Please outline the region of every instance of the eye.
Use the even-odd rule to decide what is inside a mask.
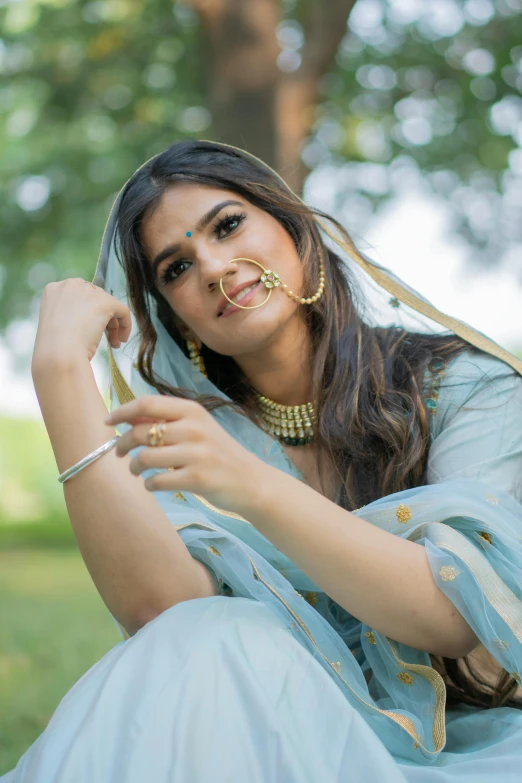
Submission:
[[[214,232],[218,239],[222,239],[237,229],[242,222],[246,218],[246,214],[243,213],[239,214],[226,215],[218,220],[214,225]]]
[[[191,262],[184,260],[177,260],[168,265],[160,276],[159,280],[162,285],[166,285],[179,277],[184,272]]]

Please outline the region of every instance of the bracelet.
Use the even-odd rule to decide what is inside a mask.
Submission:
[[[58,477],[58,481],[62,483],[78,473],[84,468],[113,448],[117,443],[121,435],[117,435],[110,440],[87,455],[74,465],[65,471]]]

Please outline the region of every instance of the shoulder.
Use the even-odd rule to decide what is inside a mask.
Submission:
[[[436,413],[432,417],[431,428],[432,440],[428,454],[427,477],[430,484],[457,478],[476,478],[509,492],[518,499],[522,490],[522,377],[508,365],[494,357],[467,350],[446,365],[440,389]]]
[[[428,398],[435,378],[436,382],[436,407],[431,418],[432,437],[436,437],[451,421],[460,410],[468,407],[485,409],[495,406],[502,405],[512,399],[515,407],[522,404],[522,377],[512,368],[500,359],[484,353],[469,349],[447,362],[440,373],[426,372],[425,385]]]

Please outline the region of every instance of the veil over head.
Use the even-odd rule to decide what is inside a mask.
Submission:
[[[206,564],[216,578],[217,589],[227,595],[242,596],[263,602],[284,620],[290,633],[318,660],[392,753],[421,764],[433,763],[445,745],[445,684],[432,666],[428,654],[392,641],[366,626],[330,600],[315,583],[242,517],[211,505],[206,499],[188,492],[157,491],[155,497],[193,556]],[[390,495],[353,512],[364,519],[393,533],[425,544],[438,585],[457,606],[488,650],[514,676],[522,676],[522,597],[513,580],[512,573],[522,574],[522,556],[520,552],[521,506],[506,493],[494,492],[499,502],[492,506],[483,500],[487,486],[469,479],[412,489]],[[364,284],[376,325],[396,325],[421,333],[452,332],[486,353],[496,357],[522,375],[522,361],[466,323],[441,312],[389,270],[366,257],[319,218],[314,218],[323,237]],[[226,395],[193,366],[159,320],[156,300],[147,292],[148,309],[158,338],[153,359],[154,374],[171,386],[228,399]],[[302,480],[299,471],[288,458],[280,443],[227,405],[211,412],[221,425],[245,447],[270,464]],[[129,341],[116,351],[109,346],[112,409],[141,395],[159,393],[138,374],[135,365],[140,338],[132,313],[133,329]],[[117,215],[123,192],[119,192],[106,227],[93,283],[130,306],[124,269],[118,259]],[[478,552],[469,537],[493,529],[503,556]],[[229,155],[244,158],[282,181],[278,174],[248,152],[225,144],[199,142]],[[407,503],[410,518],[398,521],[397,508]],[[440,574],[458,574],[460,579],[445,580]],[[507,641],[501,649],[493,643],[500,638]],[[516,541],[517,555],[508,560]],[[371,670],[371,686],[364,675]],[[157,471],[144,471],[145,478]]]

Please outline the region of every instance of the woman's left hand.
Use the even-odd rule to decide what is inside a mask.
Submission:
[[[121,457],[137,447],[146,446],[130,461],[130,470],[135,476],[150,468],[167,469],[146,479],[145,486],[149,491],[166,490],[183,490],[202,495],[212,503],[222,508],[244,515],[255,496],[256,486],[260,487],[263,469],[268,467],[265,463],[243,447],[223,429],[207,410],[196,401],[160,395],[147,395],[118,407],[104,422],[114,425],[125,422],[132,426],[118,441],[115,452]],[[165,422],[163,445],[150,447],[148,443],[148,435],[153,422]]]

